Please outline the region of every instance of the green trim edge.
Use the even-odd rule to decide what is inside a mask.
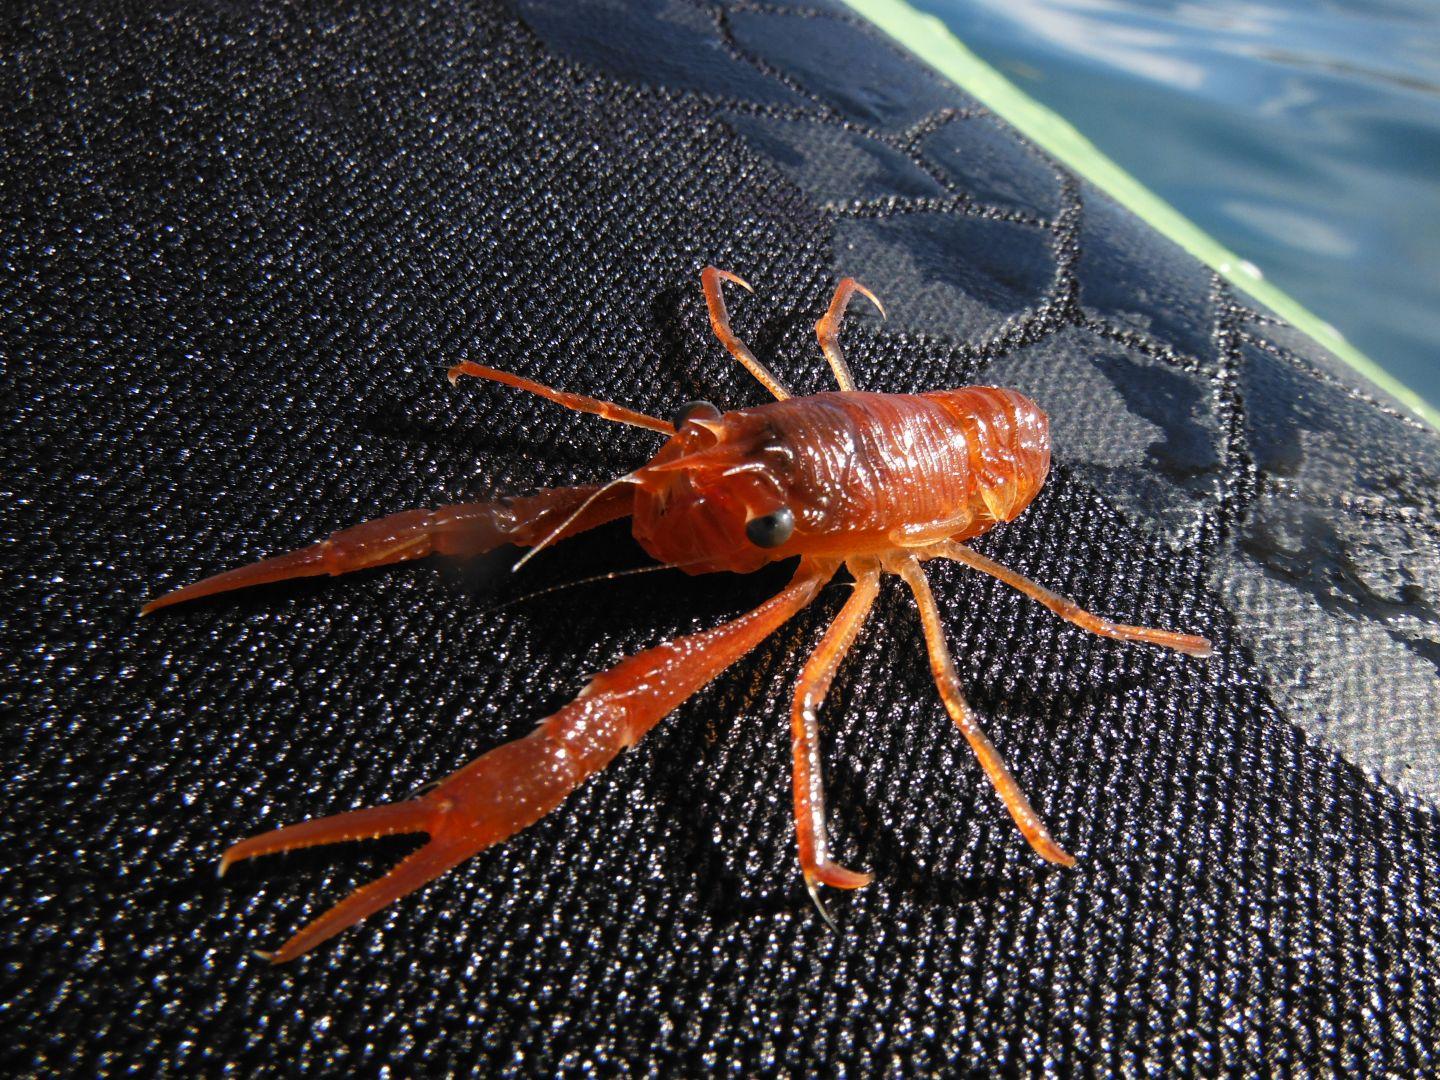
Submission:
[[[1440,414],[1415,392],[1348,342],[1338,331],[1279,288],[1268,282],[1253,265],[1229,251],[1100,151],[1065,119],[1030,97],[966,47],[938,18],[920,13],[903,0],[843,0],[849,7],[1018,129],[1025,136],[1143,219],[1153,228],[1219,273],[1223,278],[1277,314],[1433,426],[1440,429]]]

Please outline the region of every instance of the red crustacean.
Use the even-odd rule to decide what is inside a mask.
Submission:
[[[831,860],[826,833],[817,715],[834,675],[873,606],[882,572],[902,577],[918,605],[932,672],[943,702],[1027,841],[1042,858],[1068,867],[1074,861],[1051,836],[966,705],[922,564],[933,557],[953,560],[996,577],[1091,633],[1205,657],[1211,646],[1202,636],[1110,623],[962,544],[1021,513],[1042,487],[1051,459],[1047,416],[1015,390],[975,386],[913,394],[858,393],[837,340],[843,312],[856,291],[883,310],[875,296],[851,278],[843,279],[815,330],[840,390],[797,399],[730,330],[720,280],[751,288],[736,275],[707,266],[700,277],[713,329],[723,344],[778,400],[724,414],[709,403],[690,403],[670,422],[467,362],[449,373],[493,380],[546,397],[563,406],[670,436],[650,462],[604,485],[552,489],[530,497],[403,512],[345,529],[312,546],[203,580],[149,602],[144,612],[224,591],[297,577],[336,574],[433,555],[472,556],[509,544],[539,550],[555,541],[629,515],[637,541],[656,559],[695,574],[717,571],[750,572],[776,560],[800,557],[794,577],[780,593],[754,610],[712,630],[687,635],[632,656],[591,680],[574,699],[525,736],[494,748],[413,799],[290,825],[241,842],[226,850],[219,869],[259,855],[393,834],[426,833],[428,841],[383,877],[355,891],[292,937],[269,959],[287,962],[549,813],[573,790],[813,600],[843,563],[855,581],[853,591],[802,671],[791,708],[795,822],[803,878],[822,915],[817,885],[853,890],[872,880]]]

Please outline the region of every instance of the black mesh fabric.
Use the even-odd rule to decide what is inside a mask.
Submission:
[[[3,1046],[12,1070],[45,1074],[321,1072],[396,1075],[1103,1073],[1419,1074],[1432,1070],[1437,1006],[1436,757],[1436,437],[839,7],[538,1],[519,4],[11,4],[3,20],[4,153],[0,157],[0,362],[4,363],[6,733]],[[654,574],[531,593],[645,560],[619,525],[563,545],[511,576],[504,554],[466,566],[425,564],[255,591],[136,620],[139,603],[165,589],[399,509],[609,478],[644,460],[657,440],[485,384],[446,385],[447,365],[469,357],[665,416],[695,397],[739,407],[765,397],[710,336],[696,274],[708,262],[742,273],[759,291],[732,301],[737,330],[803,393],[830,385],[810,328],[842,273],[860,277],[888,303],[889,323],[855,310],[844,337],[863,386],[891,392],[989,381],[1031,393],[1053,417],[1057,468],[1034,508],[978,546],[1103,614],[1210,634],[1218,649],[1208,663],[1090,638],[993,582],[950,566],[931,569],[965,685],[992,736],[1078,866],[1042,867],[1006,817],[935,697],[910,599],[891,581],[824,710],[829,798],[839,858],[877,874],[872,887],[830,898],[842,930],[826,929],[800,886],[789,814],[788,688],[846,591],[841,584],[537,825],[293,964],[273,969],[253,957],[409,850],[405,840],[314,850],[213,874],[225,844],[277,824],[398,798],[529,727],[620,656],[753,607],[785,581],[784,566],[746,577]]]

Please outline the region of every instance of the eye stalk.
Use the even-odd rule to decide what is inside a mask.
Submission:
[[[781,507],[771,513],[751,519],[746,525],[746,534],[751,543],[762,548],[773,548],[783,545],[791,536],[794,530],[795,519],[792,511],[787,507]]]
[[[713,403],[702,400],[695,400],[682,405],[673,416],[672,423],[677,432],[690,419],[712,420],[718,420],[722,415],[721,411]]]

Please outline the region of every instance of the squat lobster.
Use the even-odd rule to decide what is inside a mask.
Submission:
[[[411,800],[303,822],[241,841],[225,852],[219,869],[259,855],[392,834],[426,833],[429,841],[385,876],[359,889],[306,926],[268,958],[277,963],[292,959],[551,812],[573,790],[810,602],[843,563],[854,578],[854,590],[802,671],[791,708],[795,816],[799,858],[806,886],[828,922],[817,886],[854,890],[872,880],[831,860],[826,831],[817,716],[833,678],[875,601],[882,572],[901,576],[918,604],[931,668],[941,698],[1027,841],[1042,858],[1066,866],[1075,862],[1052,837],[978,725],[962,693],[922,561],[944,557],[990,574],[1092,633],[1205,657],[1211,646],[1202,636],[1110,623],[962,544],[1021,513],[1040,490],[1050,466],[1048,420],[1034,403],[1014,390],[976,386],[914,394],[859,393],[837,340],[843,313],[857,291],[884,313],[874,294],[849,277],[841,281],[815,332],[840,390],[797,399],[730,329],[721,279],[751,288],[734,274],[707,266],[700,279],[714,332],[729,351],[777,400],[728,413],[702,401],[683,406],[673,423],[469,362],[451,368],[450,382],[465,374],[526,390],[564,406],[670,436],[650,462],[603,485],[551,489],[526,498],[404,512],[347,528],[312,546],[211,577],[149,602],[142,613],[220,592],[297,577],[336,574],[438,554],[471,557],[508,543],[532,549],[520,563],[549,544],[615,519],[631,516],[634,536],[651,556],[691,573],[750,572],[776,560],[800,556],[794,578],[780,593],[745,616],[642,652],[592,679],[576,697],[526,736],[491,750]]]

